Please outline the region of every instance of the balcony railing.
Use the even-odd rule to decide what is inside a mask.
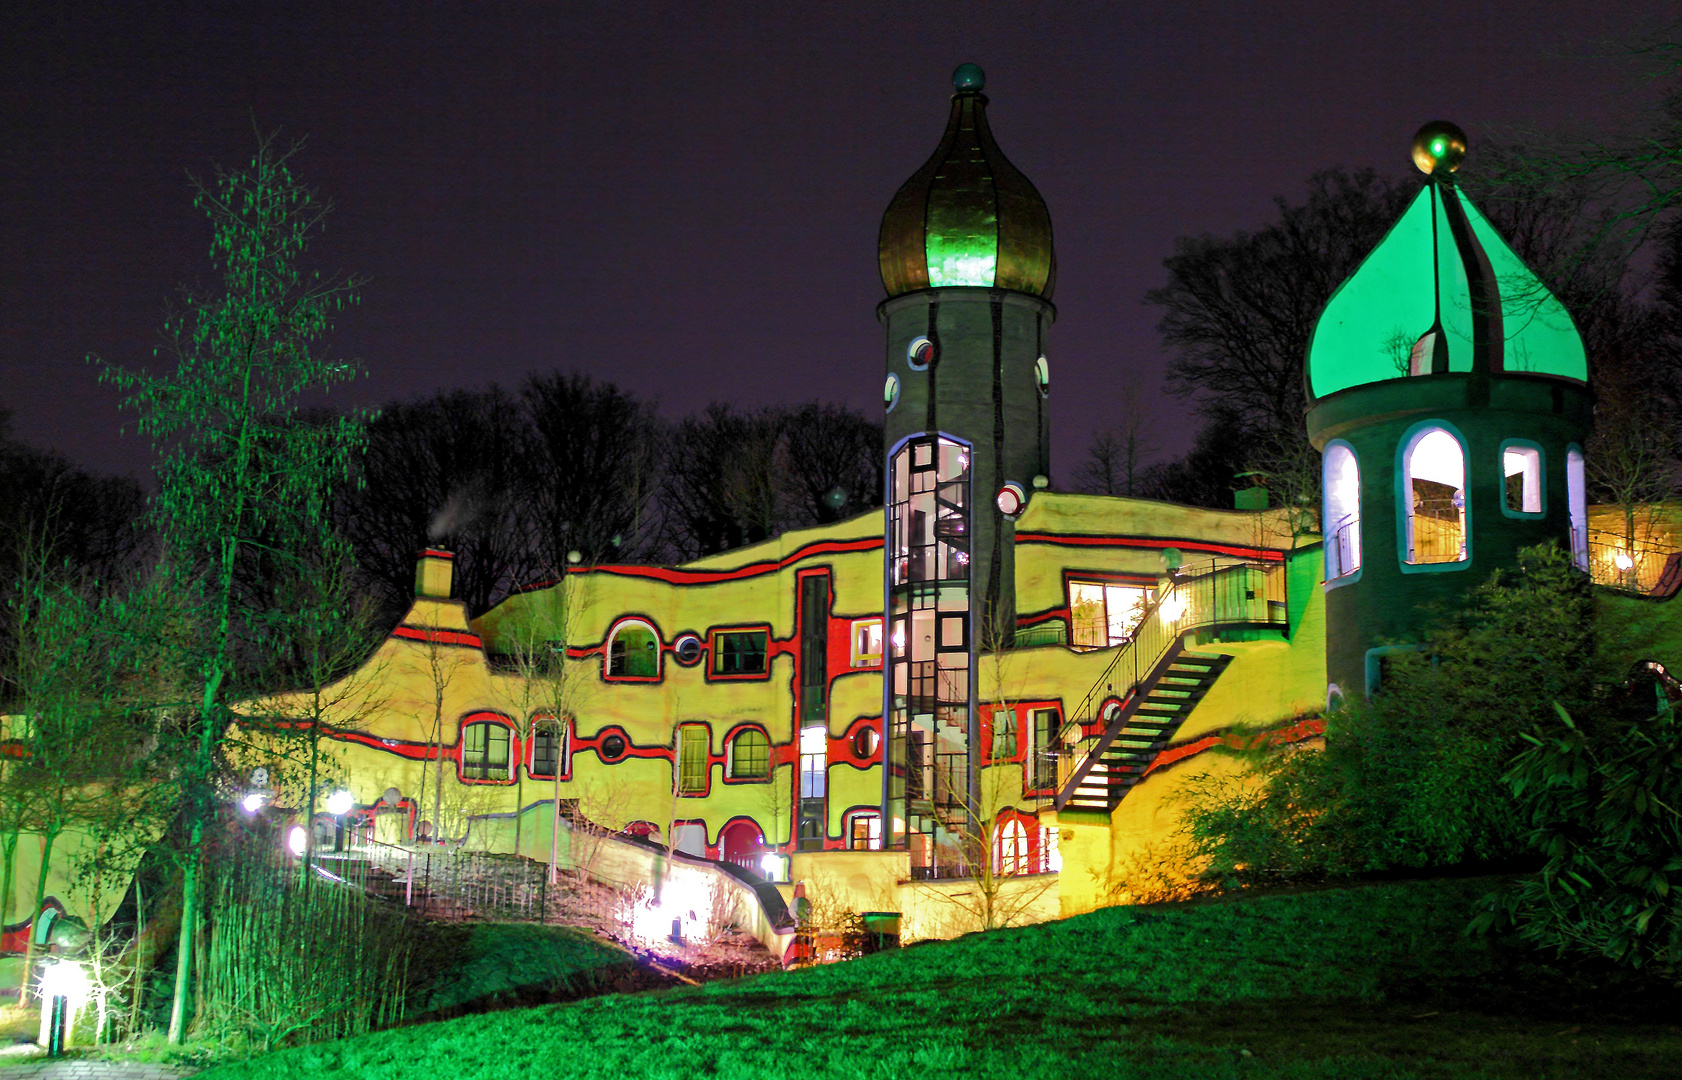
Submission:
[[[1082,736],[1082,728],[1093,727],[1105,702],[1112,700],[1120,704],[1142,689],[1140,685],[1187,633],[1202,628],[1248,626],[1286,626],[1288,619],[1285,564],[1281,563],[1210,563],[1197,568],[1183,568],[1147,607],[1131,641],[1123,645],[1062,728],[1057,741],[1057,789],[1063,789],[1099,740],[1099,735]]]

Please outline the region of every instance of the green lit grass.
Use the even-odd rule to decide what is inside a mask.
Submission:
[[[640,1078],[915,1077],[1313,1078],[1576,1077],[1660,1078],[1682,1074],[1682,1034],[1668,1025],[1678,998],[1667,990],[1602,982],[1544,965],[1506,948],[1460,936],[1471,904],[1489,882],[1431,882],[1363,887],[1178,906],[1112,909],[1051,924],[929,944],[840,965],[703,986],[472,1016],[277,1053],[205,1072],[205,1079],[332,1077],[401,1080],[597,1077]]]

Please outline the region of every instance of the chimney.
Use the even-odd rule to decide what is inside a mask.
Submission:
[[[451,597],[453,570],[453,553],[438,549],[425,549],[420,554],[416,567],[415,590],[417,598],[428,598],[446,600]]]

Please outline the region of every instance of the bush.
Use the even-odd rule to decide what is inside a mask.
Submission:
[[[1682,961],[1682,882],[1671,882],[1682,868],[1682,721],[1661,692],[1657,715],[1631,718],[1604,701],[1580,724],[1562,707],[1555,722],[1524,734],[1525,747],[1516,757],[1505,779],[1530,829],[1530,842],[1548,858],[1540,874],[1518,881],[1480,916],[1477,926],[1491,927],[1509,918],[1522,938],[1560,952],[1599,955],[1636,968],[1650,962],[1674,968]]]
[[[1324,750],[1257,754],[1251,777],[1209,783],[1189,810],[1193,846],[1207,862],[1206,876],[1226,886],[1268,881],[1344,877],[1387,870],[1492,863],[1510,859],[1526,851],[1525,826],[1502,776],[1523,732],[1550,717],[1552,701],[1577,705],[1590,700],[1596,672],[1594,612],[1587,579],[1573,568],[1568,555],[1550,546],[1522,551],[1516,573],[1498,572],[1472,593],[1464,609],[1441,620],[1418,648],[1389,654],[1383,688],[1368,701],[1350,703],[1328,717]]]

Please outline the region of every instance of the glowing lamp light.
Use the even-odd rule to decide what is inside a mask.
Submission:
[[[1185,614],[1187,605],[1185,599],[1175,591],[1162,600],[1159,606],[1159,611],[1163,619],[1170,623],[1177,623]]]
[[[1617,568],[1621,571],[1628,571],[1634,568],[1634,561],[1627,553],[1619,551],[1615,556],[1614,561]]]
[[[252,792],[244,797],[241,802],[242,807],[247,814],[254,814],[265,804],[266,798],[262,792]]]
[[[89,983],[86,973],[80,964],[66,960],[60,959],[49,962],[43,967],[40,979],[41,994],[44,998],[63,997],[69,1000],[73,1009],[88,997]]]
[[[328,813],[337,816],[343,815],[349,812],[354,805],[354,797],[349,791],[341,789],[329,795],[323,804]]]
[[[308,834],[306,829],[301,826],[294,826],[286,832],[286,846],[292,855],[300,857],[304,855],[308,846]]]
[[[763,876],[769,881],[780,882],[786,880],[787,876],[789,859],[787,855],[775,853],[765,853],[761,859],[761,868]]]
[[[903,649],[905,642],[905,636],[903,626],[897,626],[892,633],[892,642],[897,649]]]

